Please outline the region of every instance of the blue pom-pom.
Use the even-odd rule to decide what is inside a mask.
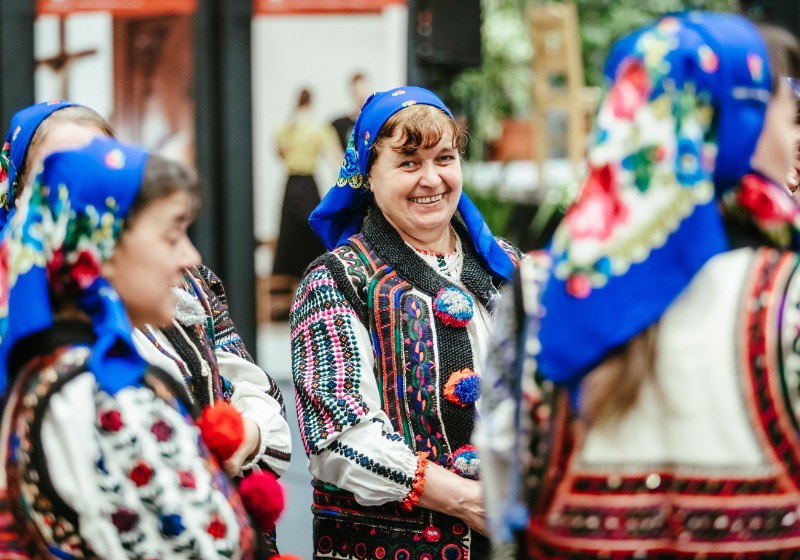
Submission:
[[[473,403],[477,401],[480,390],[480,377],[476,375],[464,378],[458,382],[455,388],[455,393],[456,395],[462,403]]]

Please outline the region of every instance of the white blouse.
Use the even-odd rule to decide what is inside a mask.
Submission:
[[[294,372],[301,434],[309,459],[309,470],[314,477],[353,493],[357,502],[365,506],[374,506],[405,499],[410,489],[404,481],[413,480],[417,465],[417,455],[394,430],[388,416],[381,408],[381,398],[375,371],[375,354],[370,333],[360,320],[326,267],[321,266],[309,272],[300,287],[293,308],[293,315],[302,307],[304,315],[293,321],[291,334]],[[489,347],[491,315],[474,297],[476,309],[473,319],[466,326],[470,344],[463,352],[472,352],[475,365],[482,363]],[[432,303],[427,294],[413,289],[415,295]],[[330,349],[324,341],[331,341]]]
[[[291,436],[288,423],[281,414],[281,405],[269,393],[273,383],[261,368],[233,353],[217,348],[215,353],[220,373],[233,387],[231,403],[245,418],[249,418],[258,425],[261,437],[261,444],[253,460],[243,466],[243,470],[250,469],[263,459],[278,475],[282,474],[288,467],[288,460],[282,460],[266,452],[268,447],[283,453],[288,457],[291,452]],[[165,370],[183,384],[185,381],[175,360],[183,362],[172,345],[158,329],[150,328],[152,332],[163,349],[168,352],[169,356],[161,352],[147,337],[141,330],[135,328],[133,339],[137,350],[146,361]]]
[[[22,421],[12,427],[8,421],[16,404],[12,397],[3,419],[4,438],[13,429],[24,443],[16,455],[21,479],[33,468],[45,469],[55,492],[77,516],[80,538],[98,557],[112,560],[134,558],[199,558],[210,559],[239,558],[241,553],[242,524],[248,521],[231,507],[225,494],[233,491],[214,465],[198,448],[199,430],[191,421],[147,387],[126,387],[113,396],[100,390],[92,372],[84,372],[72,379],[51,396],[42,418],[41,439],[43,465],[33,465]],[[39,511],[41,503],[52,504],[56,496],[45,494],[48,500],[42,503],[36,498],[43,482],[36,477],[32,482],[21,481],[23,507],[49,547],[55,541],[50,518]],[[76,347],[63,354],[60,361],[80,363],[90,352],[87,347]],[[58,545],[62,551],[80,552],[78,541],[66,541]]]

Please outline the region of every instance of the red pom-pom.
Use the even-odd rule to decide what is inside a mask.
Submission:
[[[244,441],[244,422],[238,410],[223,401],[219,403],[205,408],[196,423],[200,429],[202,437],[206,445],[220,463],[228,460]]]
[[[264,471],[253,473],[243,478],[239,486],[239,493],[247,511],[262,531],[269,531],[273,529],[284,508],[285,502],[283,490],[274,474]]]

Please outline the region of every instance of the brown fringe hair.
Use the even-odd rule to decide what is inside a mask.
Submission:
[[[402,131],[400,140],[402,152],[409,155],[420,149],[428,149],[436,146],[448,130],[452,133],[453,143],[452,147],[458,150],[459,154],[463,152],[467,136],[465,130],[448,115],[438,108],[431,105],[417,104],[401,110],[390,117],[380,130],[371,149],[367,166],[367,177],[379,153],[385,146],[389,139],[394,137],[398,129]]]

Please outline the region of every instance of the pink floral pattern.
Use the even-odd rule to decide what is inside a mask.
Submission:
[[[117,410],[108,410],[100,413],[100,426],[104,431],[111,432],[118,432],[124,425],[120,412]]]
[[[144,486],[150,483],[153,476],[153,470],[146,462],[138,462],[130,472],[130,479],[138,486]]]
[[[151,427],[151,432],[159,443],[167,442],[173,435],[173,429],[163,418],[159,418]]]

